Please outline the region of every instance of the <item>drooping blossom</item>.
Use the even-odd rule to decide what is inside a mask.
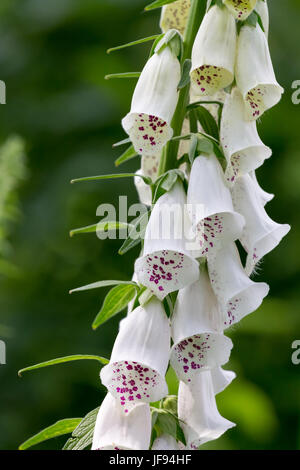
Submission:
[[[250,171],[249,174],[253,180],[255,185],[255,191],[258,195],[263,205],[264,206],[274,198],[274,194],[266,192],[260,185],[257,179],[256,172],[254,171]]]
[[[139,307],[129,314],[122,323],[113,348],[110,363],[103,368],[100,374],[101,380],[111,394],[116,397],[124,413],[128,413],[132,407],[139,403],[144,403],[154,402],[163,398],[168,392],[165,376],[168,364],[170,351],[170,326],[162,304],[153,297],[144,307]]]
[[[232,192],[235,209],[244,216],[246,223],[242,234],[240,240],[244,248],[248,253],[246,265],[246,271],[249,276],[259,261],[268,253],[274,249],[278,245],[282,239],[290,231],[290,226],[286,224],[279,224],[273,221],[268,215],[261,200],[261,195],[257,191],[256,183],[250,175],[245,175],[237,180]]]
[[[255,9],[260,16],[267,39],[268,38],[269,30],[269,11],[268,7],[267,0],[258,0],[256,5]]]
[[[161,300],[169,293],[180,289],[196,281],[199,277],[199,267],[198,262],[194,259],[189,251],[189,243],[185,236],[189,230],[187,226],[189,222],[186,210],[186,196],[181,182],[178,181],[169,192],[159,198],[152,211],[145,235],[143,256],[137,259],[135,263],[135,272],[139,283],[147,287]]]
[[[108,393],[102,403],[97,416],[93,437],[92,450],[149,450],[151,434],[151,415],[149,405],[145,404],[138,404],[126,415],[120,410],[120,406],[116,398],[112,395]]]
[[[232,83],[234,76],[234,66],[236,50],[236,27],[234,19],[227,9],[214,5],[206,14],[200,27],[193,46],[192,55],[191,82],[193,87],[197,89],[196,93],[203,96],[208,95],[213,95],[220,90],[228,86]]]
[[[250,14],[251,14],[255,7],[257,2],[257,0],[223,0],[223,4],[225,5],[234,16],[237,20],[243,21],[247,19]]]
[[[228,362],[232,346],[232,341],[222,333],[223,326],[222,315],[215,295],[211,287],[207,272],[203,267],[200,275],[200,279],[193,284],[184,288],[179,291],[172,317],[171,331],[174,344],[171,351],[170,362],[179,379],[187,383],[192,382],[200,371],[212,369],[222,365]]]
[[[205,156],[201,155],[194,160],[190,177],[187,197],[188,209],[192,224],[192,228],[195,232],[199,247],[199,256],[209,256],[215,251],[219,249],[222,244],[238,239],[241,235],[244,224],[244,218],[234,210],[230,191],[226,185],[223,171],[215,155]],[[197,210],[201,206],[203,210]]]
[[[208,259],[208,269],[212,287],[223,309],[224,328],[230,327],[233,324],[239,322],[242,318],[256,310],[261,304],[263,300],[267,295],[269,291],[269,286],[265,283],[259,282],[253,282],[247,275],[242,265],[238,251],[235,242],[223,247],[212,257]]]
[[[246,121],[244,118],[244,103],[242,95],[238,89],[234,88],[231,93],[231,95],[227,95],[223,110],[221,124],[221,142],[225,156],[227,160],[227,166],[225,175],[228,185],[233,185],[237,177],[256,169],[264,163],[264,161],[272,155],[272,150],[262,142],[258,134],[255,121]]]
[[[178,394],[178,414],[187,444],[187,449],[197,450],[203,444],[209,441],[217,439],[229,429],[235,426],[235,424],[222,417],[217,408],[214,389],[211,372],[209,371],[204,371],[197,374],[192,383],[188,385],[183,382],[180,382]]]
[[[168,140],[172,137],[173,133],[171,126],[171,121],[177,104],[178,96],[177,86],[180,80],[181,74],[181,68],[178,60],[171,50],[169,46],[159,48],[159,51],[154,53],[145,66],[140,76],[133,95],[130,111],[122,121],[123,128],[129,135],[137,153],[144,155],[151,155],[159,153]]]
[[[225,370],[221,367],[217,367],[213,369],[212,368],[211,372],[214,391],[215,395],[216,395],[224,391],[231,383],[236,377],[236,375],[233,371]]]
[[[259,24],[257,23],[256,27],[246,26],[242,26],[238,39],[236,66],[236,83],[243,96],[245,104],[245,119],[250,121],[259,118],[266,111],[278,103],[284,90],[277,82],[273,68],[272,62],[266,37]]]
[[[191,4],[191,0],[178,0],[174,2],[163,6],[161,14],[160,25],[161,28],[164,33],[171,29],[177,29],[183,36],[185,31],[188,19]]]

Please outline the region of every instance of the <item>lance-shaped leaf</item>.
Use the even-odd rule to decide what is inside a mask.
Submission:
[[[132,285],[137,287],[137,284],[133,281],[129,281],[111,280],[108,280],[104,281],[100,281],[74,289],[73,289],[68,292],[70,293],[88,290],[105,287],[111,286],[122,285]]]
[[[122,285],[117,286],[110,290],[105,299],[101,309],[95,319],[91,328],[95,329],[107,321],[118,313],[122,311],[135,296],[137,292],[136,286],[130,285]]]
[[[110,47],[107,51],[108,54],[112,52],[120,50],[126,48],[130,47],[144,43],[157,39],[160,35],[154,35],[152,36],[151,36],[137,40],[124,44],[111,48]]]
[[[130,138],[125,138],[127,139],[124,139],[112,145],[114,146],[112,146],[113,148],[124,145],[131,142]]]
[[[147,6],[145,8],[146,11],[150,11],[150,10],[159,8],[165,5],[172,3],[173,3],[177,0],[156,0]]]
[[[146,228],[148,222],[149,216],[149,212],[146,212],[141,215],[137,218],[133,224],[133,226],[129,233],[128,237],[125,241],[121,247],[118,252],[121,256],[122,255],[126,253],[133,248],[139,244],[144,237]]]
[[[132,145],[115,161],[115,165],[116,167],[129,160],[138,156],[138,154],[135,150],[133,146]]]
[[[72,437],[70,437],[64,446],[62,450],[85,450],[88,446],[92,444],[93,436],[94,429],[97,416],[99,410],[99,406],[97,408],[88,413],[81,421],[72,433]]]
[[[120,230],[124,229],[131,228],[131,224],[125,223],[124,222],[106,221],[106,222],[95,224],[88,226],[76,229],[73,229],[70,233],[71,238],[75,235],[85,233],[89,233],[98,232],[96,233],[104,232],[108,232],[111,230],[116,230],[116,229]]]
[[[215,139],[219,139],[219,132],[218,127],[215,120],[211,114],[207,109],[202,106],[198,106],[195,111],[197,117],[204,131],[209,135],[215,138]]]
[[[106,81],[107,80],[114,79],[139,78],[141,74],[141,72],[124,72],[126,73],[121,73],[109,74],[104,77]]]
[[[70,362],[81,360],[94,360],[99,362],[103,365],[107,364],[109,361],[105,358],[95,355],[69,355],[71,356],[60,357],[62,358],[57,358],[27,367],[20,370],[18,372],[19,377],[21,377],[23,373],[29,371],[38,369],[46,367],[60,364]]]
[[[58,421],[54,424],[46,428],[40,432],[29,439],[19,446],[19,450],[25,450],[31,447],[47,440],[67,434],[71,433],[78,426],[82,419],[83,418],[71,418],[69,419],[65,419]]]
[[[115,174],[103,175],[86,177],[78,178],[71,180],[71,183],[74,183],[88,181],[93,181],[109,179],[113,179],[124,178],[133,177],[137,176],[143,179],[146,184],[151,185],[152,182],[150,178],[142,175],[137,175],[134,173],[122,173],[120,174]]]
[[[182,69],[182,73],[180,81],[177,87],[178,90],[180,90],[187,86],[190,82],[190,72],[191,66],[192,64],[190,59],[186,59],[183,64]]]

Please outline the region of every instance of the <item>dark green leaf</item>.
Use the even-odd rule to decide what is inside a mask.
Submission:
[[[198,143],[198,139],[196,135],[193,135],[191,138],[190,142],[189,153],[189,160],[192,166],[194,160],[196,156],[196,154]]]
[[[139,78],[141,74],[141,72],[124,72],[126,73],[121,73],[109,74],[104,77],[106,80],[115,79],[133,78]]]
[[[97,224],[95,224],[88,226],[76,229],[74,229],[70,232],[70,236],[73,237],[74,235],[86,233],[103,232],[108,232],[111,230],[118,230],[127,229],[131,227],[131,225],[127,223],[119,222],[114,222],[107,221],[105,222],[100,222]]]
[[[104,323],[127,307],[128,303],[134,298],[137,292],[136,286],[130,285],[125,285],[121,284],[111,289],[107,295],[100,311],[96,317],[92,325],[93,329],[97,328]]]
[[[218,127],[215,120],[211,114],[207,109],[200,105],[196,109],[196,114],[199,121],[204,131],[209,135],[217,139],[219,138],[219,132]]]
[[[182,73],[180,81],[177,87],[178,91],[182,89],[190,83],[190,75],[189,75],[191,68],[192,63],[190,59],[186,59],[183,64],[182,69]]]
[[[127,161],[138,156],[138,155],[133,146],[130,146],[115,162],[115,166],[118,166]]]
[[[139,244],[144,237],[149,217],[149,214],[150,213],[146,212],[142,214],[133,222],[132,223],[133,227],[132,228],[129,232],[128,238],[125,241],[121,247],[118,252],[121,255],[123,255],[133,248]]]
[[[78,425],[81,422],[82,418],[71,418],[69,419],[63,419],[48,427],[43,430],[29,439],[19,446],[19,450],[25,450],[31,447],[47,440],[67,434],[71,433]]]
[[[155,35],[133,41],[129,43],[121,45],[108,49],[107,52],[108,54],[114,51],[116,51],[129,47],[141,44],[147,42],[157,39],[160,35]]]
[[[83,418],[79,424],[72,433],[72,437],[68,440],[62,450],[83,450],[87,448],[92,442],[94,429],[97,416],[99,411],[99,407],[90,412]]]
[[[94,283],[70,290],[69,292],[70,294],[76,292],[105,287],[119,285],[123,284],[126,285],[130,285],[137,286],[137,284],[133,281],[128,281],[110,280],[106,280],[104,281],[99,281]]]
[[[71,180],[71,183],[83,182],[86,181],[93,181],[111,179],[125,178],[132,177],[139,177],[143,179],[146,184],[151,185],[152,183],[151,179],[148,177],[139,174],[131,173],[123,173],[119,174],[114,174],[104,175],[85,177],[79,178]]]

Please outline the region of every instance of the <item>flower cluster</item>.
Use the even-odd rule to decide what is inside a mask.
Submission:
[[[134,280],[143,292],[130,303],[127,317],[122,320],[109,363],[101,371],[101,382],[109,391],[98,413],[92,449],[198,449],[203,443],[217,438],[234,425],[219,414],[215,397],[230,384],[236,374],[221,368],[228,362],[233,345],[231,339],[224,334],[226,330],[259,307],[270,289],[266,283],[253,281],[250,277],[263,257],[278,245],[291,227],[273,222],[266,212],[264,205],[274,197],[259,186],[255,172],[272,153],[259,137],[256,125],[257,119],[280,100],[283,90],[276,80],[268,47],[268,8],[265,0],[227,0],[211,2],[193,42],[191,62],[187,56],[182,64],[181,37],[192,22],[194,0],[177,0],[162,7],[161,27],[164,35],[159,37],[139,78],[132,99],[131,110],[121,122],[136,152],[141,158],[141,167],[135,179],[140,200],[152,210],[144,236],[142,252],[135,263]],[[169,391],[165,375],[169,367],[173,367],[179,382],[178,396],[172,411],[163,406]],[[182,430],[182,435],[170,435],[158,421],[152,430],[151,414],[170,413]],[[173,169],[167,166],[165,161],[174,149]],[[243,248],[247,254],[245,266],[241,263],[240,252]],[[180,119],[181,134],[173,132]],[[185,92],[190,101],[179,100]],[[183,76],[189,62],[190,67],[187,76]],[[251,17],[257,21],[246,21]]]

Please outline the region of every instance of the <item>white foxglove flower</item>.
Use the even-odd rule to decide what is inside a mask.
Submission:
[[[236,377],[236,375],[234,372],[226,370],[220,367],[217,367],[213,369],[212,368],[211,372],[214,391],[215,395],[219,394],[220,393],[226,389]]]
[[[205,370],[212,369],[228,362],[233,345],[231,340],[222,334],[222,313],[219,308],[215,294],[212,290],[208,276],[204,268],[201,272],[199,281],[179,291],[174,310],[171,327],[174,344],[171,351],[170,362],[179,379],[187,383],[191,382],[200,371]]]
[[[150,206],[152,202],[152,194],[151,187],[147,184],[144,182],[143,178],[140,177],[140,175],[145,176],[143,173],[142,169],[140,169],[135,173],[134,182],[139,197],[139,201],[143,204],[147,206]]]
[[[238,40],[236,67],[236,83],[242,94],[245,102],[245,118],[248,120],[255,120],[261,116],[264,112],[278,103],[284,90],[278,83],[275,76],[271,59],[267,40],[265,35],[258,23],[256,27],[248,26],[242,26]]]
[[[161,30],[165,33],[171,29],[175,29],[179,31],[183,36],[184,34],[187,23],[191,4],[191,0],[178,0],[170,4],[163,6],[161,15],[160,24]]]
[[[257,0],[223,0],[223,3],[229,10],[234,16],[237,20],[243,21],[247,19],[247,17],[251,14],[255,7],[257,2]]]
[[[215,251],[224,243],[238,239],[241,235],[244,224],[244,220],[242,216],[234,211],[231,195],[229,190],[225,183],[224,173],[217,159],[213,154],[209,156],[199,156],[194,160],[190,177],[187,200],[188,204],[188,210],[192,223],[192,228],[196,234],[199,245],[200,256],[209,256]],[[204,206],[202,211],[196,210],[199,205]]]
[[[116,399],[109,393],[108,393],[103,401],[97,416],[93,437],[92,450],[148,450],[150,445],[151,431],[151,414],[149,405],[145,404],[140,404],[135,406],[128,415],[124,415]]]
[[[167,45],[149,59],[140,76],[133,95],[130,113],[122,120],[123,127],[130,137],[135,149],[137,153],[144,155],[152,155],[160,152],[162,148],[173,135],[173,131],[171,127],[171,122],[178,100],[178,95],[177,86],[181,77],[181,68],[178,60]]]
[[[153,299],[143,307],[139,307],[129,314],[122,324],[113,348],[110,363],[101,370],[100,376],[103,383],[111,394],[116,397],[124,412],[128,413],[133,406],[142,402],[153,402],[161,399],[169,392],[164,377],[168,366],[170,347],[170,331],[169,322],[162,305],[158,300]]]
[[[264,298],[269,293],[269,286],[265,283],[255,283],[248,277],[242,265],[236,245],[232,243],[221,248],[214,257],[208,260],[209,275],[213,289],[220,303],[223,307],[224,323],[224,329],[239,321],[245,316],[256,310],[261,304]]]
[[[262,189],[258,182],[257,177],[255,171],[251,171],[249,174],[253,180],[255,184],[255,191],[258,195],[263,205],[264,206],[274,198],[274,194],[269,193]]]
[[[237,177],[256,169],[264,163],[265,159],[269,158],[272,154],[271,149],[263,144],[258,134],[255,121],[244,121],[244,103],[242,95],[238,89],[233,88],[231,95],[227,95],[223,110],[221,124],[221,142],[225,156],[227,160],[227,167],[225,175],[228,185],[232,185],[235,181]]]
[[[187,442],[187,448],[197,450],[203,444],[207,442],[218,438],[229,429],[236,425],[222,417],[217,408],[212,378],[210,371],[203,371],[197,375],[196,379],[191,384],[187,385],[183,382],[180,382],[178,396],[178,416],[181,421],[181,425]]]
[[[145,235],[143,256],[137,259],[135,263],[135,271],[139,283],[149,288],[153,294],[162,300],[169,293],[180,289],[196,281],[199,277],[199,266],[197,262],[191,255],[188,250],[188,243],[185,236],[189,229],[187,225],[189,221],[185,210],[186,198],[185,193],[181,182],[177,182],[170,191],[159,198],[152,211]]]
[[[268,7],[267,0],[258,0],[256,5],[255,9],[260,16],[262,21],[263,27],[267,38],[268,38],[269,30],[269,12]]]
[[[250,175],[245,175],[238,179],[232,191],[234,204],[235,208],[244,216],[246,223],[240,240],[244,248],[248,253],[246,265],[246,271],[249,276],[259,261],[268,253],[274,249],[278,245],[282,239],[290,231],[290,226],[286,224],[278,224],[271,219],[266,212],[261,201],[260,195],[256,191],[256,186],[254,181]]]
[[[194,93],[201,95],[213,95],[218,91],[228,86],[232,83],[234,76],[234,66],[236,50],[236,27],[234,19],[227,9],[213,6],[206,14],[200,27],[193,46],[192,55],[191,81],[193,86],[198,90]]]
[[[156,450],[154,451],[163,450],[180,450],[180,448],[177,442],[171,435],[167,434],[162,434],[160,437],[156,438],[152,446],[151,450]]]

